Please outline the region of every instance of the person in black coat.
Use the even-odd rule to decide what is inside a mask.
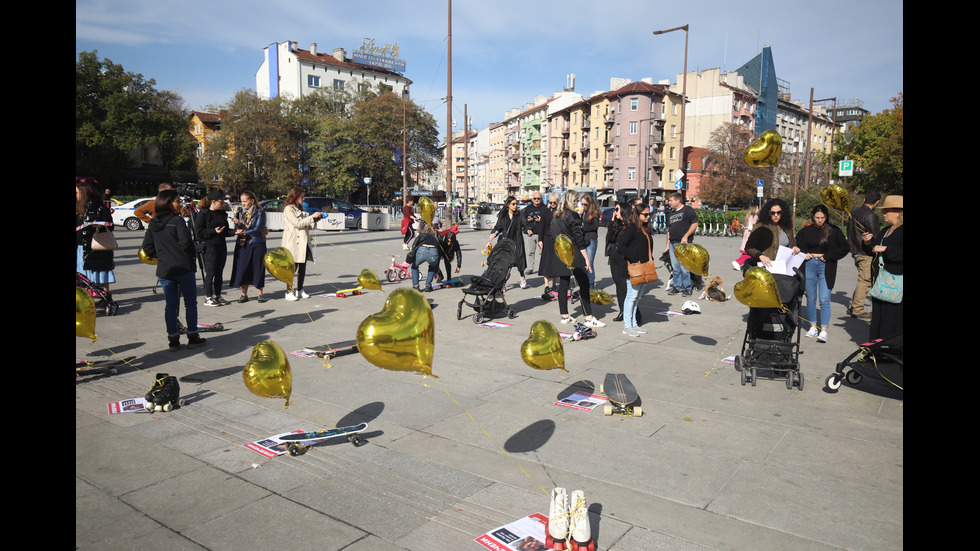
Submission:
[[[567,236],[572,243],[573,255],[571,267],[566,266],[566,272],[558,276],[558,287],[557,292],[562,325],[575,322],[568,312],[568,292],[571,277],[575,277],[579,287],[580,299],[586,319],[584,325],[591,327],[602,327],[606,325],[592,315],[588,274],[593,269],[587,253],[588,242],[585,240],[581,218],[575,209],[579,204],[579,194],[574,191],[566,191],[551,223],[551,232],[556,241],[561,234]]]
[[[874,282],[885,273],[897,276],[904,276],[904,253],[903,196],[892,195],[885,198],[881,207],[883,219],[886,225],[875,237],[868,233],[864,233],[865,253],[876,255],[872,265]],[[874,297],[874,284],[872,290],[872,312],[870,332],[870,340],[890,337],[904,330],[904,298],[896,302],[891,302]]]
[[[627,264],[624,255],[617,250],[617,242],[620,234],[625,227],[631,209],[627,203],[620,202],[616,204],[609,227],[606,233],[605,244],[605,252],[614,284],[619,313],[612,321],[623,321],[623,302],[626,296],[626,286],[629,280]]]
[[[650,210],[649,205],[642,203],[635,205],[625,226],[617,239],[617,250],[624,258],[625,263],[639,263],[652,261],[652,240],[649,232],[650,224]],[[623,333],[632,338],[648,332],[640,328],[636,318],[637,306],[647,287],[647,283],[633,284],[627,274],[626,295],[623,308],[624,326]]]
[[[810,338],[816,337],[818,342],[826,342],[831,315],[830,310],[831,306],[830,295],[836,281],[837,262],[848,254],[849,249],[846,238],[839,228],[829,223],[829,212],[826,206],[819,204],[812,209],[811,216],[812,224],[805,226],[796,234],[795,241],[796,245],[793,249],[794,254],[801,252],[806,254],[806,260],[802,266],[805,277],[807,320],[812,325],[806,335]],[[816,307],[819,302],[819,319]]]
[[[219,306],[227,304],[226,300],[221,297],[223,278],[223,270],[225,266],[227,257],[227,238],[234,233],[228,229],[228,216],[225,209],[224,196],[220,191],[214,190],[202,201],[200,209],[195,218],[195,226],[199,239],[205,246],[203,254],[204,267],[204,289],[206,297],[205,304],[209,306]]]
[[[112,223],[111,211],[101,199],[101,193],[93,180],[87,178],[76,181],[76,228],[82,227],[76,233],[76,272],[83,274],[92,283],[101,285],[108,294],[110,284],[115,282],[114,273],[114,252],[110,250],[93,250],[93,238],[97,232],[112,231]],[[101,222],[109,224],[92,224]]]
[[[451,263],[454,256],[456,260],[456,274],[460,272],[462,255],[456,231],[450,229],[443,238],[439,239],[439,252],[440,258],[445,264],[446,271],[444,276],[441,269],[437,268],[436,281],[440,282],[446,279],[450,279],[451,272]]]
[[[526,261],[524,248],[525,224],[525,216],[518,211],[518,202],[515,197],[511,196],[504,201],[504,208],[499,212],[496,224],[492,231],[491,240],[496,237],[505,238],[515,242],[517,249],[514,265],[519,271],[521,289],[527,286],[525,277]]]

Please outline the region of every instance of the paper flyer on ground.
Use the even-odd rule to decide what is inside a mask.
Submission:
[[[559,332],[560,339],[564,342],[568,342],[574,340],[574,336],[577,334],[574,332]]]
[[[512,323],[498,322],[489,321],[491,322],[486,322],[478,324],[477,323],[478,327],[489,328],[493,329],[507,327],[514,325]]]
[[[495,551],[505,551],[544,550],[548,517],[540,513],[536,513],[527,517],[497,528],[475,539],[475,541],[487,549]]]
[[[292,355],[305,358],[310,358],[317,357],[317,351],[310,349],[302,349],[294,351],[288,353]],[[321,354],[324,352],[320,352]]]
[[[592,394],[584,392],[577,392],[556,402],[555,405],[587,411],[590,411],[607,402],[607,398],[604,396]]]
[[[736,355],[730,355],[720,360],[720,363],[733,364],[735,359]]]
[[[294,441],[282,441],[280,438],[286,435],[307,432],[300,430],[293,431],[277,434],[262,440],[248,443],[243,445],[248,449],[266,457],[276,457],[287,452],[290,444],[297,443]]]
[[[142,398],[137,398],[114,402],[108,404],[108,414],[115,414],[145,410],[146,410],[146,399],[141,397]]]
[[[684,316],[685,314],[681,311],[668,310],[663,312],[658,312],[659,315],[668,316],[666,317],[680,316]]]

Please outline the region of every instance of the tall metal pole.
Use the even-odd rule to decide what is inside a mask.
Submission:
[[[403,111],[403,137],[402,160],[402,206],[404,207],[407,194],[407,113],[406,115],[407,107],[406,108],[407,97],[406,99],[407,91],[403,89],[402,97]]]
[[[688,53],[689,31],[689,24],[669,29],[653,31],[654,36],[680,30],[685,31],[685,44],[682,89],[681,120],[679,137],[680,141],[679,162],[678,167],[683,173],[685,156],[684,143],[686,119],[686,101]]]
[[[464,104],[464,181],[464,191],[463,195],[464,199],[464,204],[468,204],[469,171],[468,173],[468,161],[469,123],[467,112],[468,104]]]
[[[447,117],[446,164],[446,189],[448,193],[453,193],[452,180],[452,118],[452,17],[451,13],[452,9],[452,0],[448,0],[448,52],[447,75]]]

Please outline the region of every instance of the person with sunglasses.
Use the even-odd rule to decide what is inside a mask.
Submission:
[[[532,194],[532,203],[523,208],[522,213],[525,219],[525,237],[524,235],[526,258],[526,267],[525,274],[531,274],[538,270],[538,266],[540,262],[539,245],[542,227],[542,212],[547,208],[543,201],[541,192],[537,191]]]
[[[629,279],[627,264],[625,257],[617,248],[617,242],[620,235],[626,226],[633,209],[624,201],[616,204],[606,236],[605,250],[616,291],[616,298],[620,313],[612,320],[617,322],[624,321],[623,302],[626,296],[626,291]]]
[[[490,241],[499,236],[500,239],[508,239],[514,242],[517,250],[513,266],[517,268],[520,276],[520,286],[523,290],[527,285],[525,273],[526,267],[526,261],[524,248],[525,226],[524,216],[518,211],[518,200],[510,195],[504,202],[504,208],[498,214],[497,221],[490,237]]]
[[[674,250],[677,245],[683,243],[691,243],[698,226],[697,216],[693,208],[684,204],[684,195],[679,192],[673,192],[668,199],[671,211],[668,217],[667,245],[664,252],[668,252],[673,270],[673,285],[668,291],[669,296],[681,293],[685,296],[691,296],[693,292],[693,284],[690,271],[685,268],[677,260]]]
[[[745,245],[745,252],[751,257],[743,265],[743,270],[749,267],[761,264],[769,268],[780,247],[794,248],[796,244],[793,229],[792,217],[787,203],[781,199],[775,198],[768,201],[759,213],[759,222],[753,229]]]
[[[567,273],[567,269],[558,257],[555,251],[555,236],[552,232],[551,227],[554,214],[558,204],[559,198],[558,194],[552,193],[547,198],[547,205],[541,210],[541,234],[537,245],[540,256],[540,262],[538,273],[543,276],[545,287],[541,298],[545,300],[554,300],[557,296],[557,276]]]

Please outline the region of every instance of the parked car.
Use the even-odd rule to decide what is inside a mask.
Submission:
[[[601,210],[601,213],[599,223],[601,227],[609,227],[612,220],[615,209],[615,207],[609,207]]]
[[[268,212],[282,212],[284,208],[285,202],[283,199],[267,199],[259,202],[259,206],[264,210]]]
[[[361,208],[346,201],[327,196],[321,197],[313,197],[307,196],[304,200],[306,206],[305,210],[310,213],[321,212],[336,212],[345,214],[345,228],[352,228],[361,229],[362,225],[362,213],[369,212]]]
[[[157,197],[145,197],[112,207],[112,220],[114,225],[122,226],[129,230],[136,231],[144,228],[142,221],[135,216],[135,210],[144,204],[150,201],[155,201]]]

